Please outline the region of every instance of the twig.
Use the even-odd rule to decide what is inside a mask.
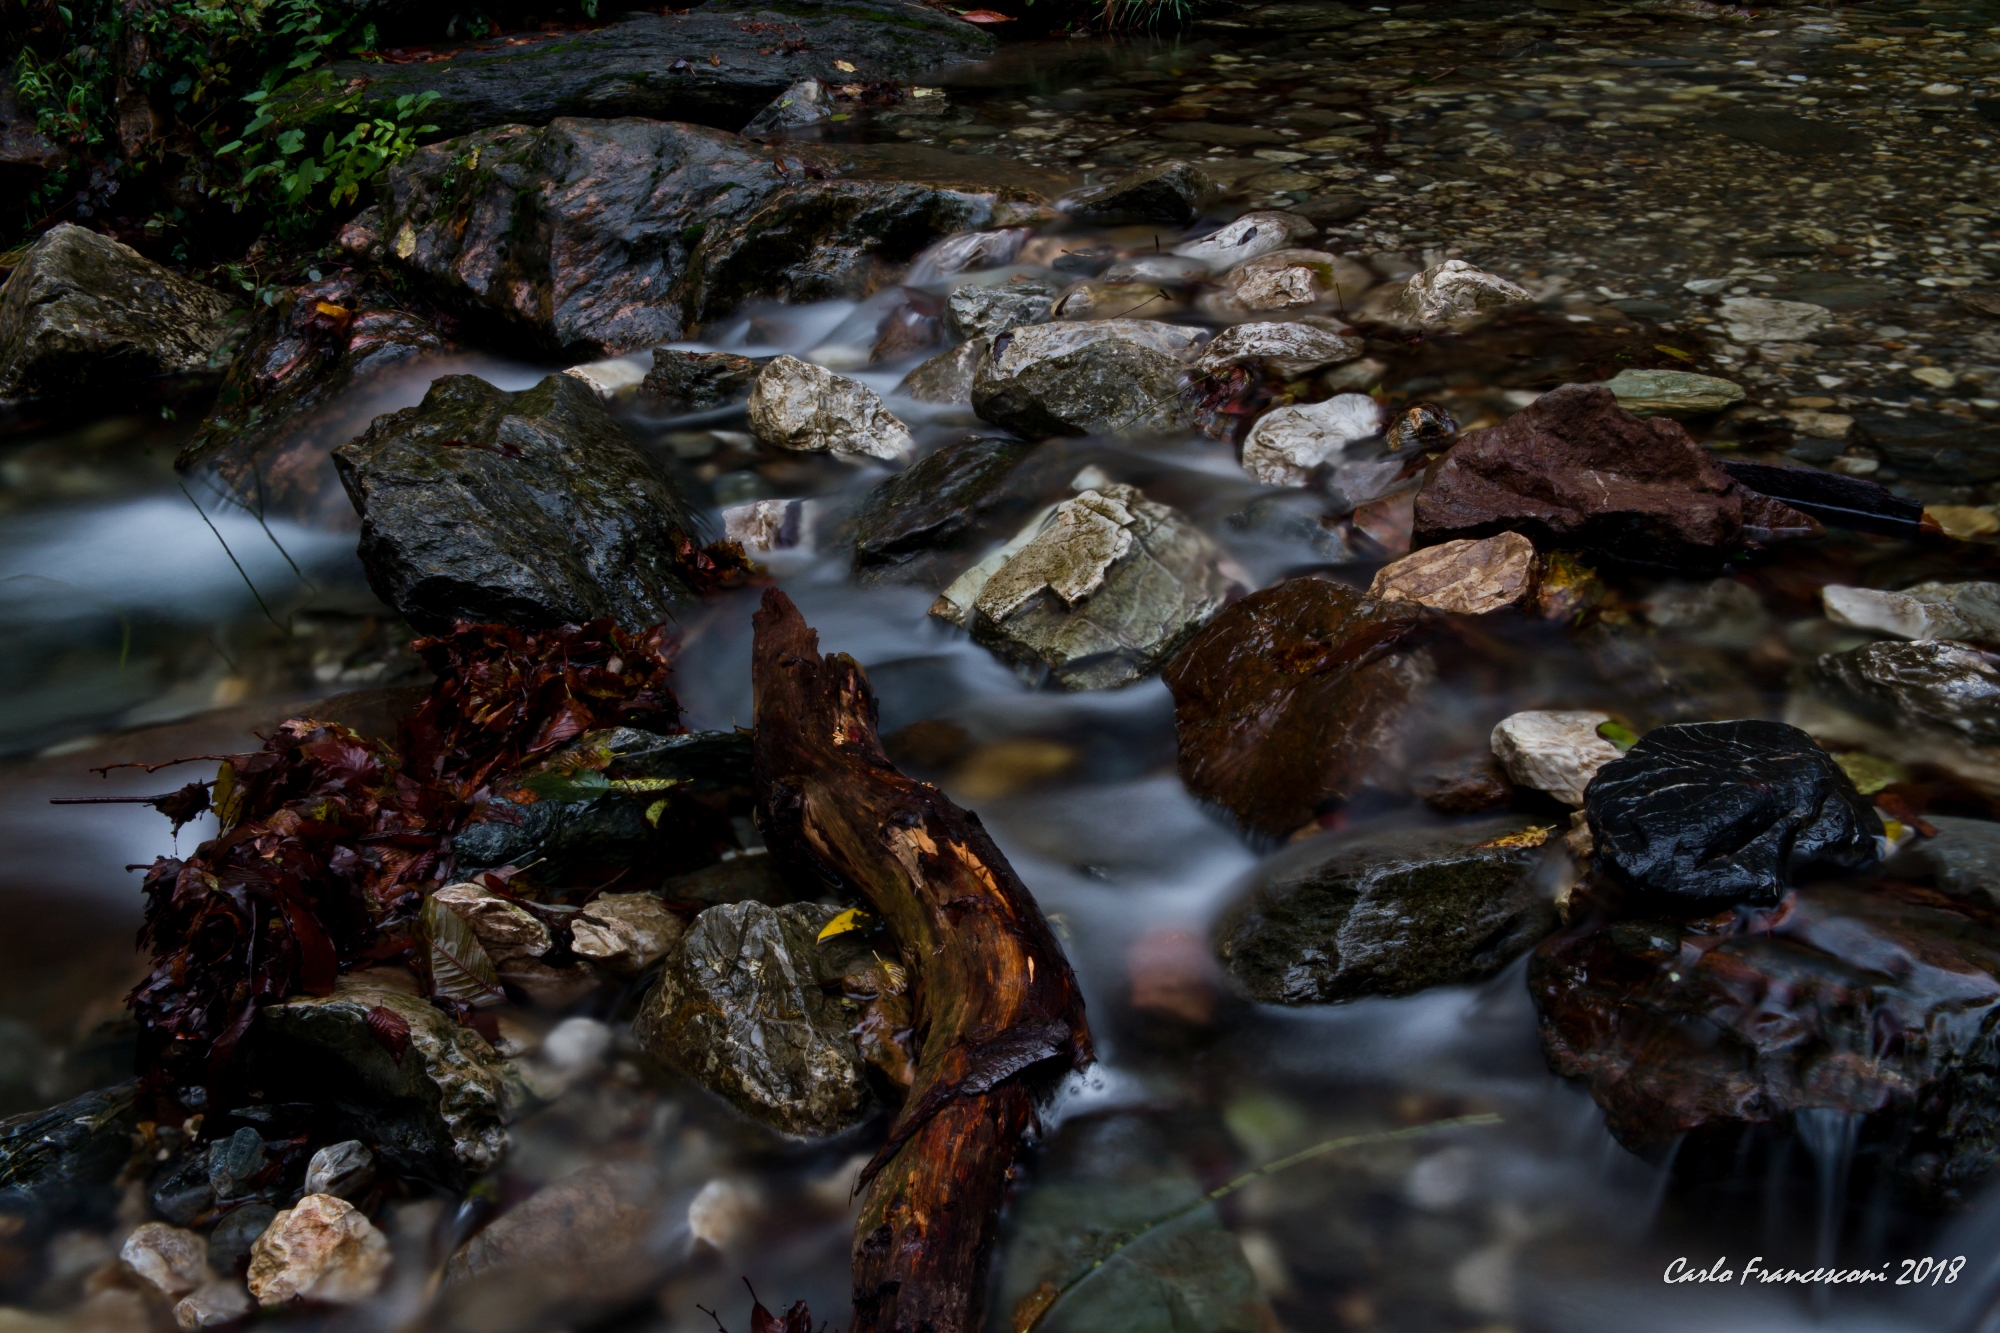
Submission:
[[[1060,1288],[1036,1316],[1020,1329],[1018,1333],[1031,1333],[1063,1299],[1128,1247],[1159,1228],[1215,1202],[1259,1180],[1328,1153],[1351,1147],[1390,1143],[1453,1128],[1502,1123],[1502,1117],[1493,1113],[1474,1113],[1401,1129],[1340,1137],[1324,1141],[1240,1175],[1189,1202],[1156,1217],[1121,1237],[1106,1253]]]
[[[128,761],[91,768],[89,771],[107,777],[110,770],[123,768],[140,768],[149,773],[167,767],[189,762],[206,761],[229,762],[243,757],[239,755],[202,754],[156,763],[148,763],[141,761]]]
[[[195,500],[184,484],[180,484],[179,488],[205,524],[215,536],[268,620],[277,628],[289,633],[289,628],[277,620],[220,532]]]

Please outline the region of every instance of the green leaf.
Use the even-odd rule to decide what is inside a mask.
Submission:
[[[261,90],[255,90],[242,96],[241,101],[252,103],[258,103],[264,101],[269,95],[267,91]]]
[[[1621,751],[1629,751],[1637,742],[1640,736],[1628,726],[1620,722],[1613,720],[1600,724],[1596,729],[1597,734]]]
[[[495,967],[468,924],[448,907],[433,897],[425,901],[419,923],[425,946],[425,958],[432,996],[480,1008],[500,1003],[505,999]]]

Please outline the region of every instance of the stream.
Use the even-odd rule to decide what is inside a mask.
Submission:
[[[1116,690],[1040,688],[930,609],[938,587],[856,582],[841,517],[894,471],[884,462],[758,452],[740,406],[674,417],[635,391],[650,352],[582,366],[631,438],[719,509],[765,499],[805,501],[806,539],[755,554],[831,650],[866,667],[893,755],[980,817],[1056,929],[1085,996],[1099,1063],[1059,1089],[1002,1230],[988,1291],[991,1329],[1124,1235],[1257,1167],[1349,1135],[1363,1138],[1232,1190],[1123,1246],[1037,1327],[1103,1333],[1744,1329],[2000,1330],[2000,1182],[1933,1209],[1899,1188],[1880,1135],[1839,1109],[1769,1119],[1726,1143],[1623,1148],[1585,1085],[1549,1071],[1523,955],[1484,981],[1335,1004],[1262,1005],[1232,992],[1208,941],[1230,903],[1295,850],[1245,834],[1178,775],[1174,699],[1157,672]],[[1740,23],[1663,30],[1634,7],[1551,0],[1368,9],[1364,24],[1274,32],[1223,17],[1173,38],[1019,43],[988,64],[939,74],[949,112],[858,115],[805,138],[913,144],[1104,180],[1172,154],[1207,166],[1239,212],[1353,196],[1365,209],[1322,208],[1320,245],[1395,278],[1459,257],[1525,287],[1536,315],[1381,354],[1380,397],[1442,404],[1464,429],[1496,424],[1559,382],[1608,378],[1631,349],[1656,347],[1748,391],[1744,406],[1685,423],[1718,456],[1875,476],[1978,539],[2000,532],[1987,482],[1897,473],[1892,457],[1815,433],[1822,418],[1931,412],[2000,435],[2000,307],[1958,300],[2000,282],[2000,2],[1790,7]],[[140,978],[138,867],[214,836],[213,814],[178,832],[145,805],[48,806],[50,797],[151,795],[185,779],[95,766],[252,750],[274,722],[338,697],[428,683],[400,619],[368,589],[351,527],[259,515],[171,466],[197,424],[147,412],[0,437],[0,1074],[0,1113],[27,1112],[127,1076],[119,996]],[[512,1015],[539,1038],[580,1017],[611,1025],[564,1091],[512,1127],[513,1153],[462,1199],[411,1192],[380,1214],[398,1265],[373,1300],[297,1317],[324,1329],[703,1329],[744,1327],[745,1292],[846,1325],[855,1178],[881,1127],[804,1147],[752,1127],[689,1081],[644,1065],[624,1028],[634,997],[611,989],[573,1010]],[[1701,577],[1636,576],[1620,584],[1630,630],[1609,649],[1551,622],[1495,630],[1423,708],[1427,744],[1478,747],[1498,719],[1526,709],[1601,709],[1634,724],[1786,716],[1794,666],[1874,640],[1819,613],[1817,587],[1995,577],[1991,541],[1924,545],[1841,533],[1725,572],[1726,598]],[[523,1271],[439,1295],[428,1276],[488,1219],[577,1168],[609,1163],[653,1172],[658,1280],[572,1323],[555,1272]],[[1365,589],[1386,558],[1363,544],[1336,558],[1279,520],[1229,443],[1190,430],[1171,440],[1059,439],[1063,468],[1129,484],[1190,518],[1258,589],[1306,572]],[[928,452],[983,426],[967,411],[898,392],[935,346],[869,362],[875,327],[912,294],[940,300],[963,275],[924,273],[865,300],[750,306],[671,348],[817,360],[874,388]],[[694,731],[749,726],[752,588],[716,594],[681,620],[673,686]],[[80,1224],[1,1275],[13,1303],[63,1321],[121,1232]],[[418,404],[434,375],[469,372],[514,392],[568,366],[475,351],[427,356],[350,392],[354,421]],[[1819,303],[1846,332],[1831,341],[1733,339],[1710,298],[1735,294]],[[1167,250],[1214,225],[1069,228],[1058,252]],[[1442,830],[1448,819],[1407,796],[1357,798],[1328,828]],[[1844,1287],[1745,1279],[1753,1258],[1764,1267],[1874,1269],[1889,1279]],[[1828,157],[1777,140],[1835,114],[1864,156]],[[1205,319],[1169,295],[1134,318]],[[1381,1138],[1475,1112],[1498,1122]],[[1074,273],[1047,259],[981,275]]]

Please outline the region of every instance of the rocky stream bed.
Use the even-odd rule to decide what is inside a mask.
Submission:
[[[2000,1194],[2000,6],[1976,0],[1741,9],[1685,0],[1218,5],[1172,36],[1010,42],[943,10],[872,1],[712,5],[318,69],[272,95],[280,122],[308,127],[428,91],[438,126],[272,301],[253,306],[88,227],[58,223],[17,256],[0,292],[0,830],[0,1333],[276,1326],[337,1330],[1158,1331],[1991,1327]],[[1767,1269],[1883,1271],[1879,1283],[1661,1282],[1662,1272],[1755,1256]]]

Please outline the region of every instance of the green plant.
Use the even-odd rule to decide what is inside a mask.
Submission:
[[[280,201],[294,209],[310,205],[321,184],[328,186],[320,205],[329,208],[357,200],[360,190],[388,166],[414,152],[420,135],[436,131],[435,125],[413,123],[439,94],[404,95],[396,99],[392,116],[361,120],[342,137],[329,130],[315,154],[306,152],[306,131],[294,127],[253,143],[251,137],[269,129],[274,120],[262,104],[269,94],[258,89],[243,98],[259,107],[240,138],[216,150],[217,158],[239,153],[244,167],[239,190],[265,179],[274,181]]]

